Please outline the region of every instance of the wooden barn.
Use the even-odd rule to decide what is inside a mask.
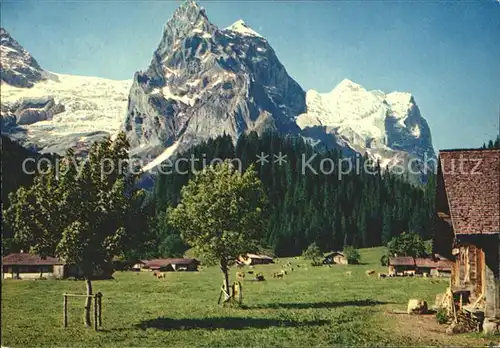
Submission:
[[[402,273],[415,270],[415,260],[413,257],[403,256],[400,256],[396,257],[389,257],[388,264],[388,272],[390,275],[394,275],[400,273]]]
[[[449,260],[441,260],[429,258],[415,258],[415,265],[417,274],[427,274],[434,277],[450,277],[453,264],[453,262]]]
[[[500,318],[500,238],[500,150],[463,150],[441,151],[439,155],[437,185],[436,208],[438,215],[435,228],[433,251],[453,260],[453,264],[451,272],[451,289],[454,293],[467,294],[469,298],[469,302],[484,311],[485,318]]]
[[[143,268],[156,271],[197,271],[200,262],[196,259],[180,258],[169,258],[165,259],[155,259],[148,261],[143,267]]]
[[[240,256],[238,260],[239,263],[249,265],[263,264],[267,264],[274,263],[274,261],[272,257],[265,255],[248,253],[246,256]]]
[[[42,258],[40,256],[22,252],[20,253],[12,253],[2,258],[2,275],[3,279],[32,279],[51,278],[60,279],[65,276],[65,267],[64,262],[57,258],[51,257]]]
[[[326,255],[323,261],[323,264],[348,264],[348,261],[344,254],[340,252],[333,252],[331,253]]]

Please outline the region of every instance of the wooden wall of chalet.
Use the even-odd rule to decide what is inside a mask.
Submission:
[[[473,245],[462,245],[458,247],[459,252],[456,256],[452,272],[452,285],[454,290],[467,290],[471,292],[471,297],[475,299],[485,292],[483,287],[484,281],[484,266],[485,262],[483,250]]]
[[[471,291],[471,299],[476,299],[483,294],[485,299],[485,317],[500,317],[500,238],[498,234],[496,235],[478,235],[462,237],[458,240],[456,246],[459,250],[459,254],[456,255],[455,262],[452,269],[452,286],[453,290],[467,290]]]

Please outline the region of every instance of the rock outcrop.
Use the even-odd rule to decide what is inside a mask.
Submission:
[[[180,6],[166,25],[159,45],[147,70],[135,74],[129,97],[128,111],[125,128],[133,146],[166,148],[179,140],[182,148],[225,133],[236,139],[241,133],[254,130],[258,132],[271,128],[283,133],[300,133],[294,118],[305,111],[305,91],[290,77],[266,39],[251,29],[243,21],[239,21],[222,31],[209,21],[204,10],[192,1],[187,1]]]

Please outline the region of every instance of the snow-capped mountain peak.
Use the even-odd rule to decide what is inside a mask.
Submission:
[[[166,23],[162,38],[147,70],[137,72],[130,92],[128,114],[124,125],[132,145],[143,155],[157,155],[174,143],[179,143],[179,150],[222,134],[229,134],[236,140],[240,134],[254,130],[258,132],[271,128],[284,133],[300,133],[294,118],[305,111],[305,92],[288,74],[268,42],[240,19],[228,28],[221,30],[209,21],[204,11],[189,1],[175,11],[174,16]]]
[[[15,40],[11,37],[7,30],[0,28],[0,50],[1,64],[0,69],[1,81],[10,85],[20,87],[32,87],[34,83],[42,80],[45,78],[43,70],[35,59]]]
[[[345,78],[329,93],[333,94],[334,92],[345,91],[365,91],[365,89],[360,85],[347,78]]]
[[[227,28],[225,28],[225,30],[229,30],[238,33],[242,35],[252,36],[262,38],[264,37],[258,33],[248,26],[246,22],[244,20],[240,19]]]
[[[323,127],[326,132],[340,136],[345,143],[357,152],[366,153],[374,159],[381,160],[385,163],[389,163],[395,152],[402,151],[416,157],[432,159],[435,155],[427,122],[421,116],[412,94],[403,92],[394,92],[387,94],[379,90],[369,91],[360,85],[348,79],[343,79],[331,92],[323,94],[313,90],[307,91],[306,96],[307,112],[297,117],[297,123],[303,131],[317,127]]]

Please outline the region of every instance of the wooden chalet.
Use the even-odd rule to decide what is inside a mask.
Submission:
[[[403,256],[400,256],[396,257],[389,257],[388,264],[388,272],[390,275],[394,275],[399,273],[403,273],[406,271],[414,271],[415,269],[415,261],[413,257]]]
[[[427,274],[431,276],[438,277],[450,277],[453,264],[453,262],[448,260],[443,260],[428,258],[415,258],[415,268],[417,274]]]
[[[439,155],[437,184],[436,208],[438,216],[435,227],[434,252],[452,259],[453,263],[451,271],[451,290],[455,293],[468,293],[470,303],[483,310],[485,318],[500,318],[500,238],[500,150],[463,150],[441,151]]]
[[[197,259],[181,258],[168,258],[166,259],[155,259],[147,261],[143,268],[148,269],[154,271],[198,271],[198,267],[200,263]]]
[[[348,264],[348,261],[344,254],[340,252],[336,251],[331,253],[330,253],[325,256],[323,262],[323,264]]]
[[[266,264],[274,263],[274,261],[272,257],[266,255],[258,254],[253,254],[249,253],[245,255],[247,256],[240,256],[237,261],[238,263],[247,265]]]
[[[32,279],[49,278],[62,279],[65,275],[65,263],[60,259],[52,257],[48,257],[42,258],[41,256],[22,252],[18,253],[12,253],[2,258],[2,279]]]

